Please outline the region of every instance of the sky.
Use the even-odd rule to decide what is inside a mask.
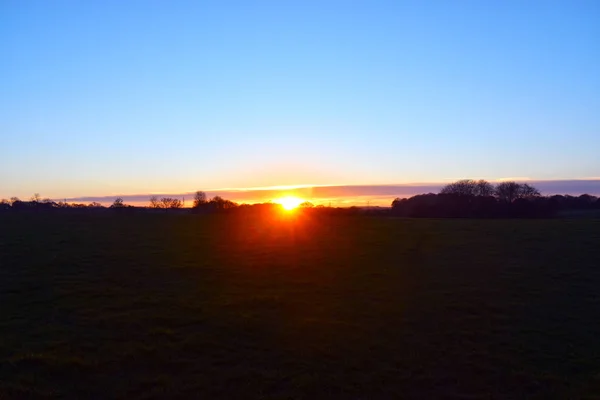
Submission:
[[[510,178],[552,181],[600,179],[600,1],[334,1],[322,0],[250,1],[41,1],[0,0],[0,196],[67,198],[170,193],[292,185],[370,186],[441,183],[463,178],[496,180]]]

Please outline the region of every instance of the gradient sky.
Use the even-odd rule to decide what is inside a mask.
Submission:
[[[546,180],[600,177],[600,2],[596,1],[276,1],[15,1],[0,0],[0,197],[29,197],[34,191],[51,198],[148,193],[179,193],[202,189],[304,184],[383,184],[417,182],[439,182],[467,177],[493,180],[512,176]]]

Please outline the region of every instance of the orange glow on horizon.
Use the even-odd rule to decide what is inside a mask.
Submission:
[[[293,196],[286,196],[278,199],[274,200],[274,202],[280,204],[285,210],[290,211],[296,208],[306,200]]]

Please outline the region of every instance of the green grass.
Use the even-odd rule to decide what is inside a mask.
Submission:
[[[9,216],[0,216],[0,398],[348,398],[591,398],[600,392],[600,220],[416,220],[373,218],[299,218],[263,220],[230,216]]]

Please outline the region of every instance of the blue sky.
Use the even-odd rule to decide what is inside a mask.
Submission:
[[[420,182],[443,182],[454,179],[524,177],[539,180],[600,178],[600,2],[594,1],[172,1],[1,1],[0,11],[0,197],[28,197],[35,191],[52,198],[150,193],[181,193],[198,189],[241,188],[300,184],[375,185]]]

